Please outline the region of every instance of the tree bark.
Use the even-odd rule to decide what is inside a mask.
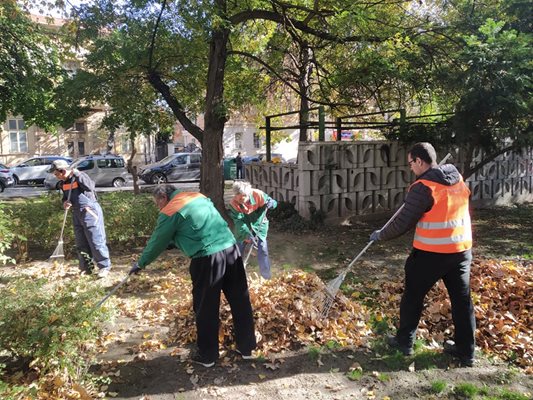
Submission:
[[[206,98],[204,121],[205,122],[202,146],[202,164],[200,186],[200,191],[211,199],[222,215],[226,216],[224,200],[224,182],[221,162],[223,158],[222,138],[225,124],[228,118],[223,96],[224,92],[224,78],[227,55],[227,47],[229,36],[229,31],[223,27],[213,30],[210,43]],[[225,12],[225,0],[216,0],[220,12]]]
[[[133,165],[133,161],[136,154],[135,140],[134,137],[130,136],[131,150],[132,148],[131,153],[129,158],[127,161],[127,167],[128,171],[132,174],[133,186],[134,190],[134,194],[139,194],[140,192],[138,182],[137,167]]]

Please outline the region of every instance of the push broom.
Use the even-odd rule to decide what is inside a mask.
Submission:
[[[346,276],[351,270],[353,266],[372,244],[375,241],[369,241],[365,247],[361,251],[340,274],[326,285],[325,292],[319,299],[321,299],[321,303],[317,307],[320,311],[320,317],[326,319],[342,284],[346,277]],[[381,229],[382,230],[388,227],[399,214],[405,205],[403,203],[394,214]],[[439,166],[443,165],[452,154],[448,153],[439,164]]]

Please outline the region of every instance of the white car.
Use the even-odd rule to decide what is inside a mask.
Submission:
[[[64,160],[71,164],[72,158],[68,157],[48,155],[49,156],[37,156],[26,160],[10,168],[14,178],[15,184],[42,184],[53,161],[60,159]]]

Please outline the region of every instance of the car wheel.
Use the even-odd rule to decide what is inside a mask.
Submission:
[[[62,181],[58,181],[55,186],[56,191],[57,190],[61,190],[62,186]]]
[[[5,188],[4,184],[1,182],[0,183],[0,193],[3,192],[4,192]]]
[[[166,183],[167,181],[167,179],[165,175],[161,173],[156,173],[152,176],[151,181],[151,183],[154,184],[159,184]]]
[[[125,180],[121,178],[115,178],[112,182],[112,186],[115,187],[120,187],[124,186],[125,182]]]
[[[13,175],[13,179],[14,181],[13,185],[15,186],[19,185],[19,180],[17,176],[15,175]]]

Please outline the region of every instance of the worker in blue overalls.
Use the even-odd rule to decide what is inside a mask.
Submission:
[[[85,173],[72,167],[64,160],[55,160],[48,171],[62,181],[63,197],[63,205],[65,209],[72,208],[74,232],[79,261],[79,267],[82,274],[91,274],[95,262],[98,269],[97,277],[102,278],[108,276],[111,266],[105,232],[103,212],[97,200],[94,181]]]

